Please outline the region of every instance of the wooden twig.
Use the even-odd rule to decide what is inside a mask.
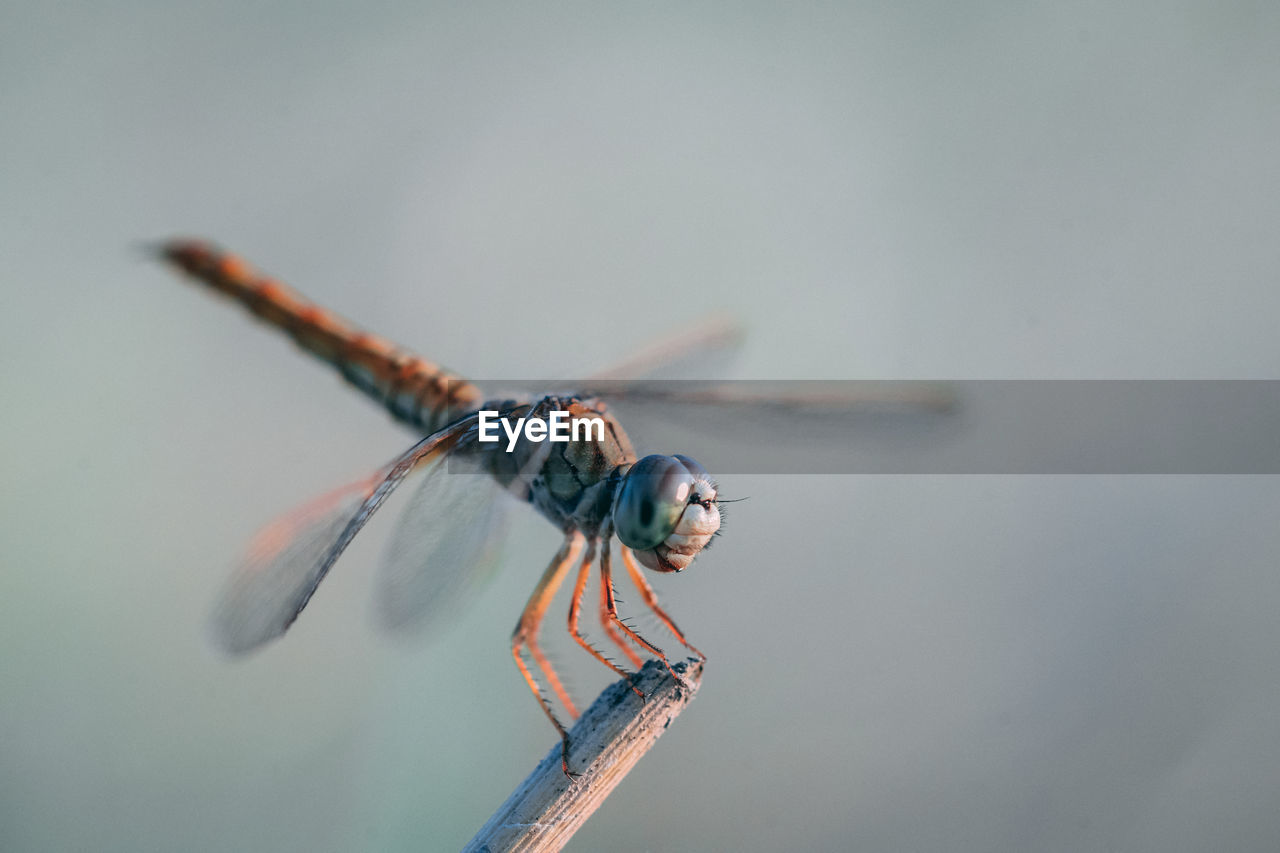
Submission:
[[[463,853],[505,853],[509,851],[559,851],[697,693],[702,674],[702,662],[692,659],[673,665],[681,678],[677,681],[659,661],[650,659],[632,681],[649,698],[641,700],[623,679],[606,688],[570,730],[570,769],[582,775],[572,782],[561,770],[561,746],[558,742],[524,782],[511,795],[466,847]]]

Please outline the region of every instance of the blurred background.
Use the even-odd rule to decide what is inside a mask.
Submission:
[[[282,339],[161,269],[140,247],[180,233],[215,238],[360,324],[474,377],[576,376],[603,367],[667,330],[716,311],[738,317],[751,332],[735,375],[752,378],[1279,378],[1280,18],[1273,3],[741,4],[102,3],[0,3],[0,831],[2,850],[449,850],[461,847],[555,740],[509,658],[506,637],[559,535],[531,512],[518,513],[497,582],[429,642],[392,642],[371,626],[369,600],[381,532],[359,538],[288,636],[244,662],[221,660],[205,641],[208,610],[244,542],[271,517],[394,456],[414,439]],[[665,605],[710,658],[701,695],[572,842],[575,850],[1275,850],[1280,701],[1280,484],[1275,477],[738,476],[721,483],[735,504],[719,544],[680,577],[659,579]],[[587,697],[610,679],[589,665],[575,683]]]

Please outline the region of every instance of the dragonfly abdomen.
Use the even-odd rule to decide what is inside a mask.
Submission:
[[[176,240],[164,244],[160,255],[190,276],[240,303],[251,313],[268,324],[283,330],[305,351],[334,366],[347,381],[387,408],[394,418],[431,434],[477,406],[482,398],[479,388],[439,366],[381,337],[366,332],[312,302],[288,286],[255,270],[240,258],[202,241]]]

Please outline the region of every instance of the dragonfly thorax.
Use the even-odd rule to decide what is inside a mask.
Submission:
[[[576,529],[590,536],[597,535],[609,518],[614,493],[623,473],[636,461],[635,453],[625,431],[603,404],[575,397],[549,396],[532,403],[517,403],[512,401],[486,402],[484,408],[497,410],[510,422],[517,422],[520,418],[548,420],[553,412],[567,412],[571,419],[599,418],[603,423],[603,434],[564,442],[534,441],[524,436],[518,437],[510,450],[505,444],[490,445],[487,454],[489,471],[503,486],[527,499],[541,514],[562,530]]]

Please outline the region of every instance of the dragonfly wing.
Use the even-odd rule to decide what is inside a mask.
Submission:
[[[580,392],[604,398],[611,402],[667,405],[674,408],[700,407],[724,412],[755,411],[799,412],[827,416],[869,415],[950,411],[957,403],[955,393],[946,383],[923,381],[804,380],[615,380],[600,378],[575,383]]]
[[[955,394],[944,382],[778,381],[745,380],[725,382],[677,381],[589,381],[578,384],[582,392],[605,400],[626,428],[638,453],[678,451],[691,454],[710,469],[724,473],[820,473],[843,470],[851,472],[877,468],[879,458],[901,458],[932,446],[955,430],[960,419],[949,417],[959,408]]]
[[[726,316],[713,315],[694,326],[653,342],[631,356],[591,376],[593,380],[661,379],[694,379],[723,375],[740,349],[745,336],[742,326]]]
[[[438,625],[445,614],[459,612],[467,599],[476,593],[496,568],[511,501],[491,476],[481,469],[476,458],[455,454],[446,461],[437,460],[422,480],[404,508],[381,563],[375,594],[375,606],[380,623],[395,631],[415,631],[426,625]]]
[[[244,654],[284,633],[296,619],[337,558],[386,499],[411,474],[438,460],[473,425],[472,417],[428,437],[371,476],[331,492],[272,523],[255,537],[242,561],[230,579],[214,611],[211,625],[214,642],[229,654]]]

